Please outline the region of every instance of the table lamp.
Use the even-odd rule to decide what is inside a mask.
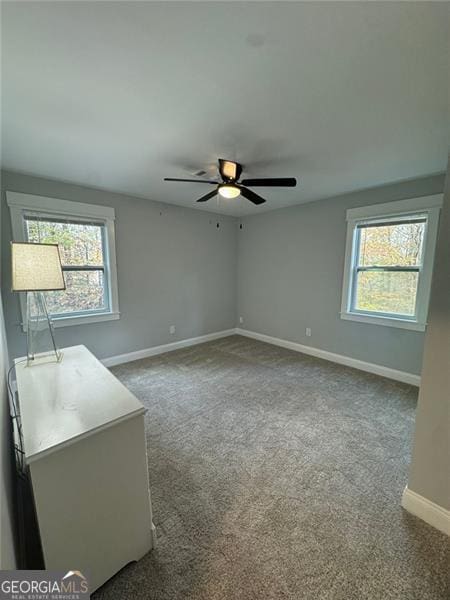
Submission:
[[[58,290],[66,290],[65,285],[58,246],[57,244],[50,244],[11,242],[12,266],[12,292],[27,292],[27,312],[26,321],[27,343],[27,362],[29,366],[38,362],[61,361],[62,353],[57,347],[55,342],[53,325],[47,309],[44,292]]]

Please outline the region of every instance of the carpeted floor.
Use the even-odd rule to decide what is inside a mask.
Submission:
[[[450,593],[449,577],[450,539],[400,509],[400,498],[407,478],[417,390],[409,386],[242,337],[236,336],[115,367],[112,371],[148,408],[146,419],[150,477],[154,515],[159,546],[140,561],[124,568],[95,594],[96,600],[276,600],[287,599],[304,600],[448,600]]]

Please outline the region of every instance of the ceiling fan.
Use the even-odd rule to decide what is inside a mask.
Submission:
[[[223,159],[218,159],[219,167],[219,173],[222,181],[194,179],[163,178],[166,181],[205,183],[218,186],[214,190],[198,199],[197,202],[204,202],[218,194],[226,198],[235,198],[240,195],[257,205],[264,203],[266,200],[245,186],[282,187],[295,187],[297,183],[295,178],[268,178],[244,179],[239,182],[239,178],[243,169],[242,165],[236,162]]]

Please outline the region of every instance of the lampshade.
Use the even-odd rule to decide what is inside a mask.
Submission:
[[[54,244],[47,244],[25,243],[12,242],[11,246],[12,262],[12,290],[17,292],[22,291],[38,291],[65,290],[65,285],[62,270],[59,252],[58,245]]]

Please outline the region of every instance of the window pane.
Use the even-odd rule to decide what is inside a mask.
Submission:
[[[64,277],[66,284],[66,291],[61,291],[47,292],[46,295],[47,306],[50,313],[55,315],[63,313],[79,312],[83,311],[100,310],[107,308],[104,290],[104,275],[102,271],[96,270],[94,271],[64,271]]]
[[[27,238],[29,242],[42,243],[57,243],[59,246],[62,264],[69,266],[85,265],[100,266],[104,264],[102,239],[102,225],[59,222],[26,219]]]
[[[371,271],[365,271],[357,273],[357,279],[355,304],[354,308],[358,310],[373,312],[390,313],[407,316],[414,316],[417,290],[418,276],[418,272],[393,272]]]
[[[422,246],[425,228],[425,223],[404,223],[392,225],[373,226],[360,228],[359,262],[359,266],[417,266],[421,264]]]

